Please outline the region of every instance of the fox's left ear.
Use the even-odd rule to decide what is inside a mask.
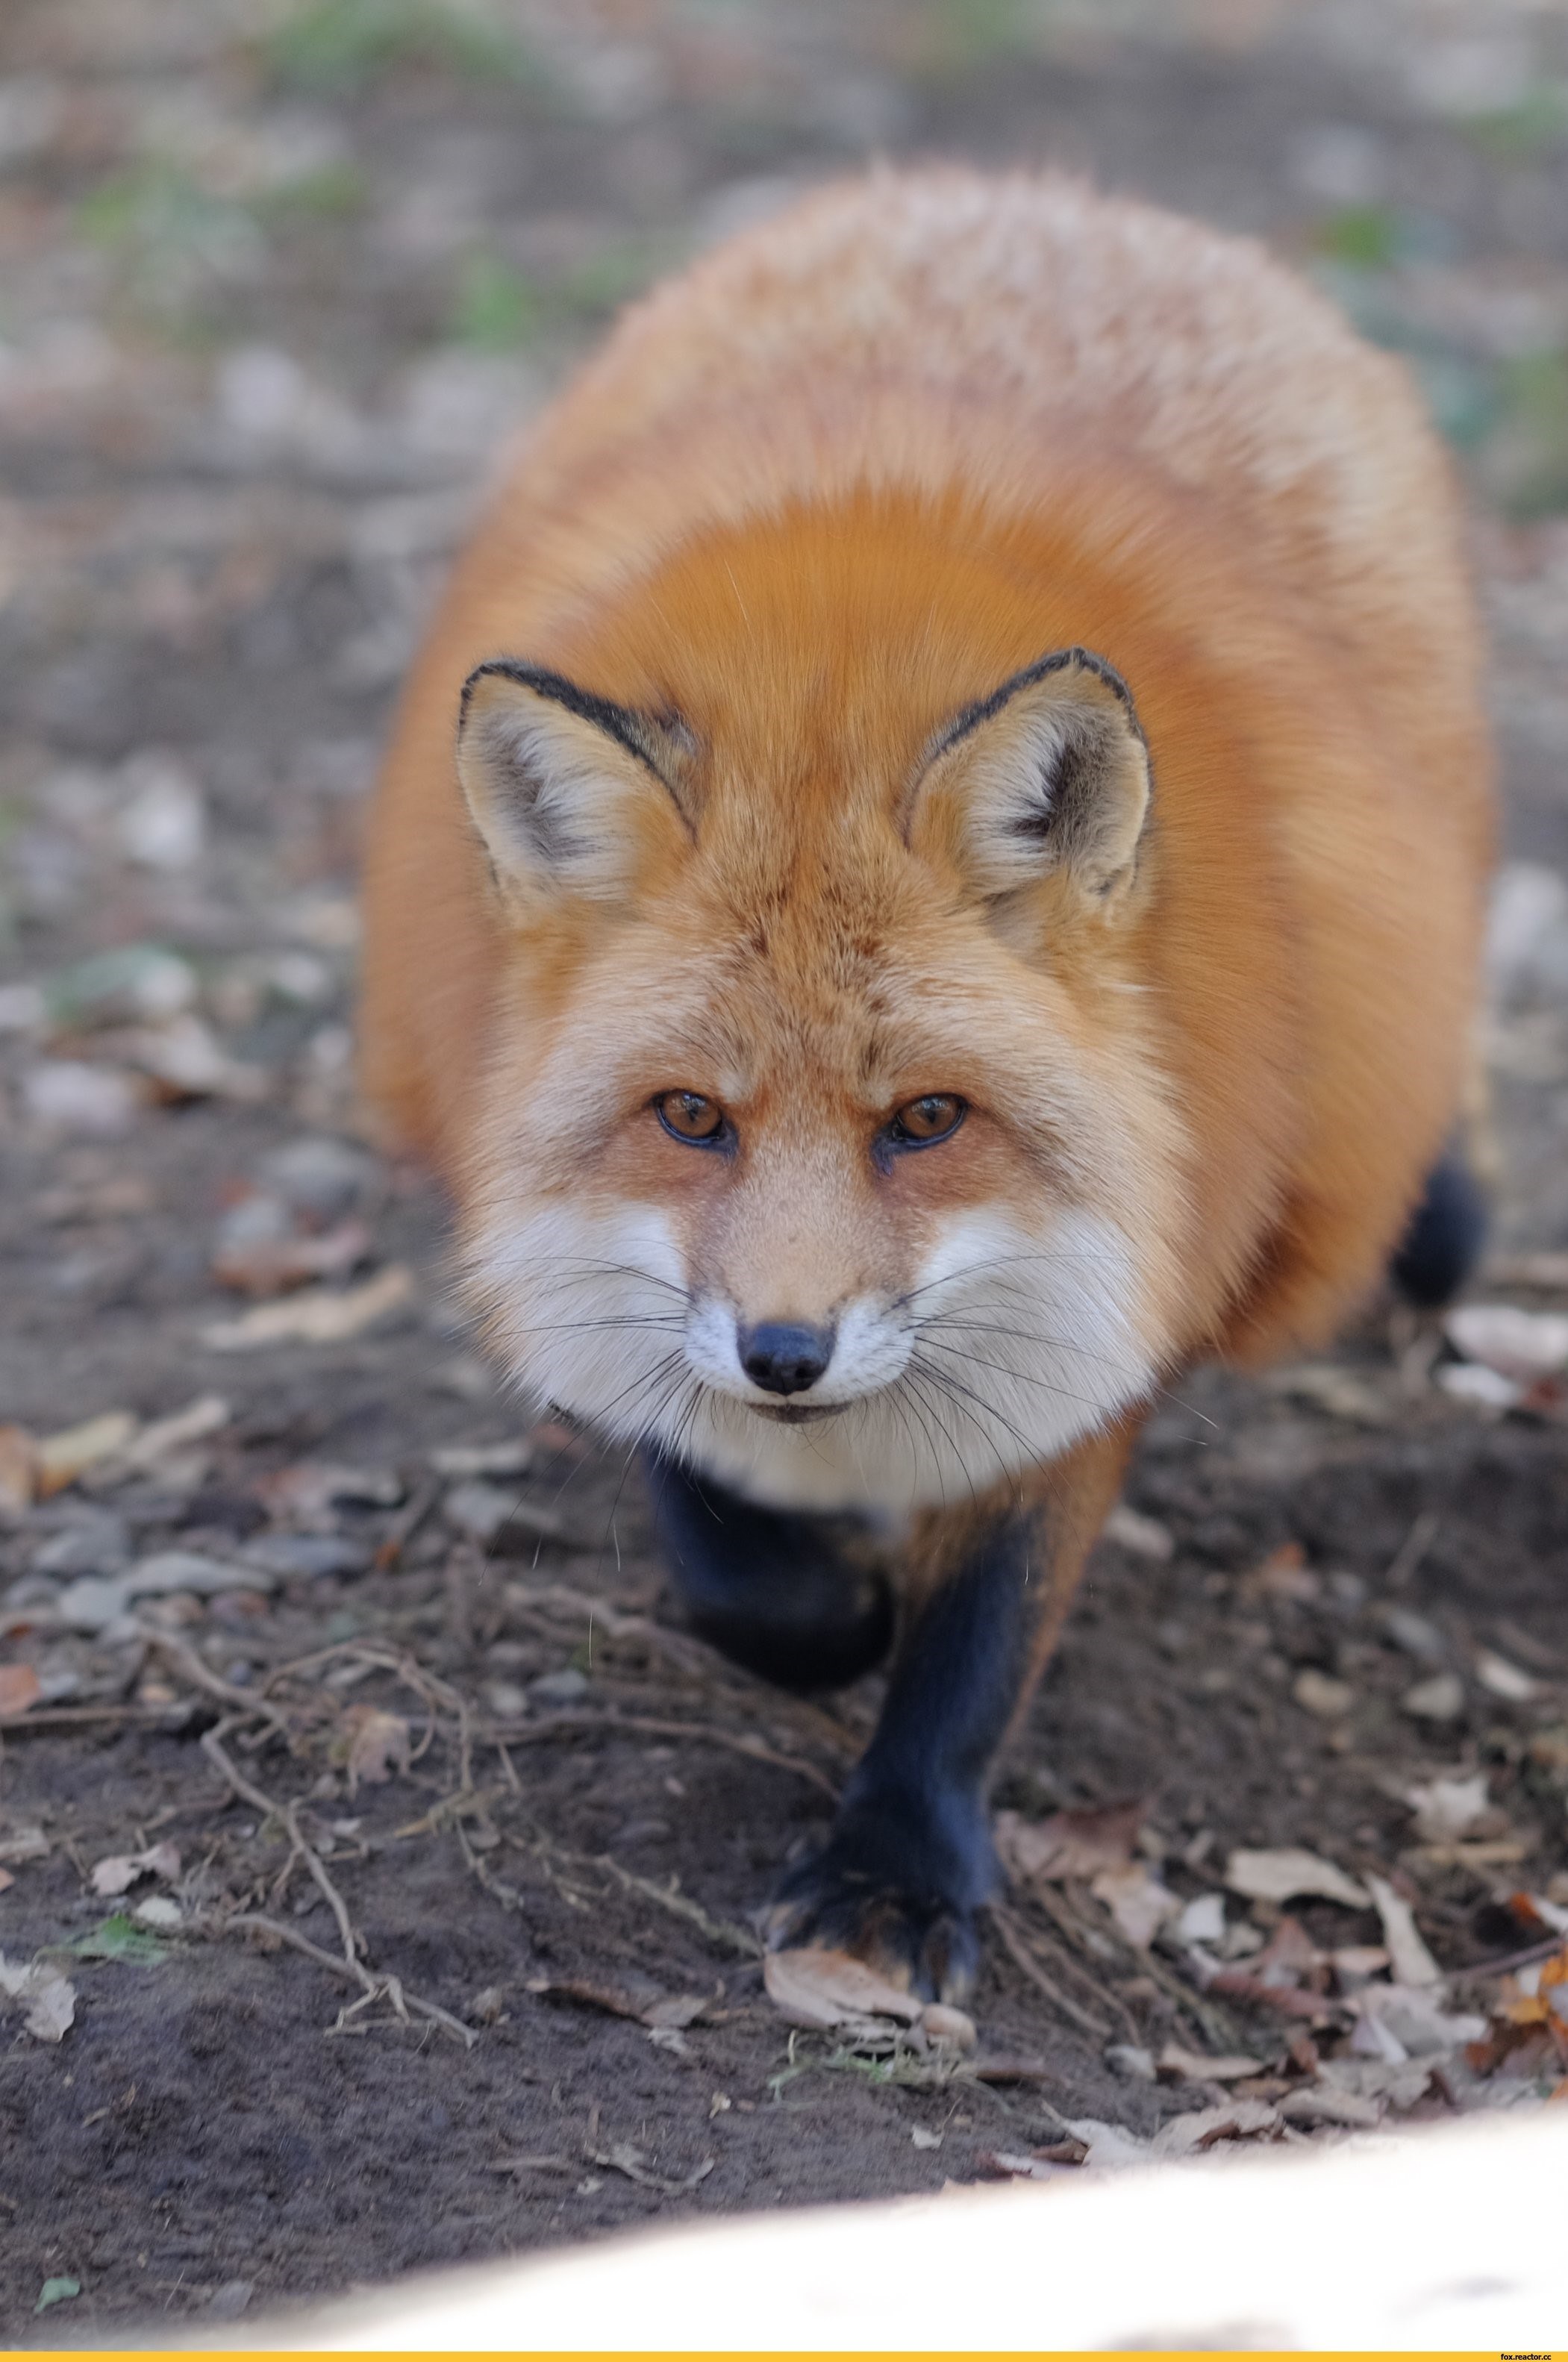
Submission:
[[[567,895],[623,903],[662,855],[678,856],[690,843],[693,830],[680,794],[696,745],[678,719],[648,715],[595,696],[550,670],[501,658],[480,666],[464,684],[456,760],[464,794],[503,894],[526,908]]]
[[[1077,647],[1047,655],[954,719],[927,748],[906,802],[905,835],[913,852],[944,856],[988,900],[1008,896],[1050,875],[1064,875],[1095,905],[1112,908],[1132,880],[1151,795],[1147,751],[1129,690],[1113,668],[1089,651]]]

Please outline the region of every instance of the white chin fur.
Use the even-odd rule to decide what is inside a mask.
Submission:
[[[1069,1210],[1035,1233],[996,1213],[955,1221],[903,1299],[888,1308],[859,1300],[842,1315],[834,1359],[810,1402],[839,1404],[833,1416],[791,1427],[766,1415],[772,1399],[749,1385],[737,1364],[733,1312],[690,1291],[677,1246],[657,1209],[631,1208],[601,1214],[562,1206],[513,1224],[493,1222],[473,1244],[469,1290],[488,1316],[490,1337],[513,1376],[538,1402],[561,1407],[612,1440],[657,1443],[754,1500],[784,1508],[856,1510],[894,1521],[924,1506],[962,1502],[1023,1467],[1049,1462],[1148,1393],[1155,1372],[1137,1327],[1134,1259],[1121,1231],[1095,1216]]]

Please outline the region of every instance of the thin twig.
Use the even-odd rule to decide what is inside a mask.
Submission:
[[[626,1870],[609,1854],[583,1858],[610,1872],[622,1885],[649,1900],[697,1927],[711,1941],[743,1957],[761,1957],[764,1949],[760,1940],[749,1930],[729,1921],[713,1918],[693,1901]]]
[[[1039,1962],[1013,1915],[1006,1907],[993,1901],[988,1908],[994,1925],[1014,1963],[1047,1999],[1051,2005],[1084,2031],[1102,2041],[1110,2037],[1113,2027],[1079,2006],[1050,1979]]]
[[[240,1715],[268,1720],[278,1734],[292,1742],[294,1734],[285,1716],[258,1692],[241,1689],[214,1673],[188,1644],[163,1629],[138,1622],[135,1636],[167,1658],[184,1678]]]
[[[0,1733],[13,1734],[55,1727],[83,1726],[104,1722],[145,1722],[160,1720],[178,1711],[188,1710],[188,1701],[177,1700],[162,1704],[130,1701],[95,1705],[39,1705],[17,1712],[0,1715]]]
[[[595,1729],[684,1739],[712,1744],[787,1771],[813,1783],[836,1804],[840,1791],[824,1772],[801,1759],[784,1754],[750,1735],[727,1732],[707,1725],[649,1716],[569,1709],[531,1724],[488,1725],[482,1734],[488,1740],[510,1747],[542,1743],[580,1731]]]
[[[343,1948],[342,1970],[357,1981],[367,1997],[387,1996],[401,2012],[404,1997],[410,2008],[448,2028],[470,2047],[477,2036],[438,2004],[409,1992],[405,1997],[398,1979],[374,1976],[359,1959],[358,1941],[346,1904],[315,1849],[309,1843],[299,1826],[297,1804],[279,1804],[240,1772],[220,1742],[233,1725],[234,1717],[203,1735],[201,1745],[236,1794],[268,1818],[279,1819],[335,1915]],[[289,1933],[267,1923],[291,1941]]]

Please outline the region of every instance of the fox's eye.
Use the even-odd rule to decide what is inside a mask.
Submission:
[[[966,1110],[966,1103],[955,1094],[929,1094],[908,1103],[896,1112],[888,1130],[893,1143],[909,1147],[933,1144],[950,1136],[959,1126]]]
[[[679,1089],[666,1092],[655,1100],[654,1107],[665,1130],[684,1142],[700,1145],[716,1144],[725,1131],[725,1120],[721,1107],[701,1094]]]

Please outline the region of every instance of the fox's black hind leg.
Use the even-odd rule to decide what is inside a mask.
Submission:
[[[890,1589],[867,1537],[849,1519],[802,1515],[756,1506],[671,1459],[650,1452],[645,1460],[657,1528],[679,1596],[696,1632],[745,1669],[787,1688],[802,1691],[842,1686],[873,1667],[885,1654],[893,1635],[894,1613]]]
[[[1461,1150],[1452,1149],[1433,1167],[1389,1268],[1393,1283],[1408,1303],[1420,1309],[1435,1309],[1448,1303],[1458,1293],[1476,1265],[1485,1244],[1488,1218],[1486,1200]]]

